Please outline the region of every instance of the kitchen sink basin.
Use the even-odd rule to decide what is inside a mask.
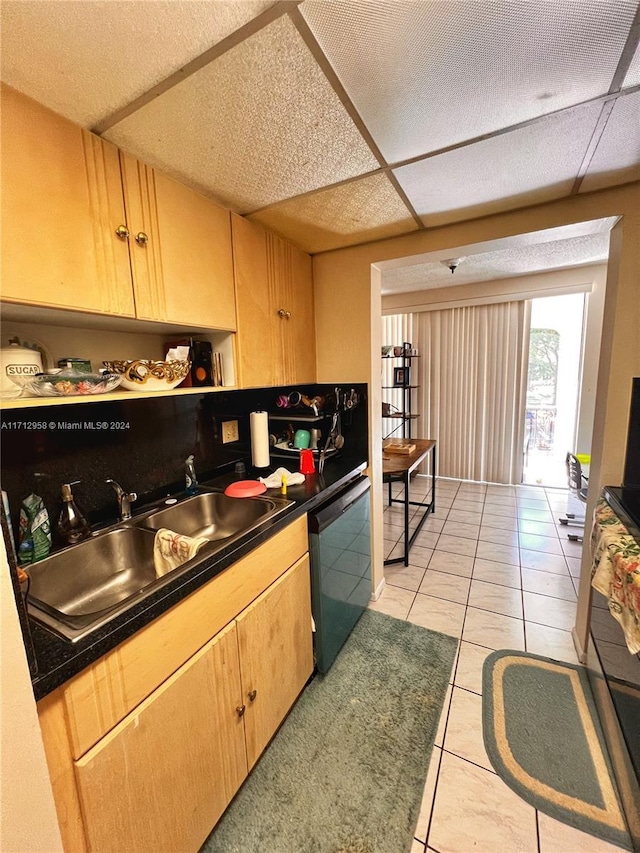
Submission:
[[[156,531],[162,528],[167,528],[177,533],[191,537],[205,537],[211,540],[227,539],[250,528],[286,505],[267,498],[238,499],[219,493],[211,492],[197,495],[179,503],[151,514],[140,525],[146,529]]]
[[[154,535],[151,531],[132,527],[115,529],[57,553],[29,567],[30,583],[28,598],[30,602],[68,624],[75,625],[92,618],[97,614],[115,607],[156,581],[153,555]]]
[[[282,499],[257,498],[236,499],[217,492],[206,492],[186,499],[169,507],[154,510],[61,551],[29,567],[30,585],[27,599],[30,616],[72,641],[83,638],[187,571],[241,537],[254,531],[265,521],[283,511],[292,502]],[[176,569],[158,577],[154,566],[154,543],[156,531],[165,527],[177,533],[193,537],[203,536],[212,541],[201,547],[194,558]]]

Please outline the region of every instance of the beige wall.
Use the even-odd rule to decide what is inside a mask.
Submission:
[[[4,853],[57,853],[62,847],[27,662],[3,541],[0,537],[0,606],[2,630],[0,635],[1,651],[1,753],[1,803],[0,850]]]
[[[612,256],[607,281],[602,353],[600,358],[594,411],[595,429],[592,445],[591,494],[595,496],[603,484],[620,482],[623,470],[631,378],[640,371],[640,182],[616,188],[572,197],[555,202],[433,229],[383,241],[314,256],[314,281],[317,311],[316,324],[318,360],[318,382],[365,381],[370,382],[371,472],[373,483],[372,508],[375,532],[373,540],[374,585],[383,579],[382,554],[381,423],[374,413],[380,412],[381,398],[379,375],[380,313],[379,274],[372,277],[372,265],[404,257],[445,250],[452,256],[464,255],[464,246],[610,216],[623,216],[613,235]],[[588,578],[583,576],[578,625],[581,637],[585,636],[585,615],[589,600]]]

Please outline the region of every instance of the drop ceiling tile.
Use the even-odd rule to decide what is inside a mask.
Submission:
[[[566,196],[570,192],[601,110],[600,105],[596,104],[575,109],[532,125],[394,170],[397,178],[414,208],[428,227],[528,205]]]
[[[587,192],[609,186],[628,182],[640,179],[640,92],[617,99],[589,167],[580,187],[580,192]]]
[[[640,45],[636,50],[636,51],[630,66],[623,82],[623,88],[626,88],[640,84]]]
[[[423,154],[593,98],[608,91],[636,10],[637,0],[465,0],[425,2],[410,0],[305,0],[301,11],[387,161],[392,163]]]
[[[415,231],[419,228],[386,174],[378,174],[301,198],[283,202],[252,215],[248,218],[279,234],[304,250],[312,254],[359,243],[383,239]]]
[[[2,32],[1,75],[5,82],[79,124],[89,127],[139,96],[191,60],[222,40],[272,4],[269,0],[217,0],[213,3],[206,0],[99,0],[77,0],[70,2],[4,0],[0,5]]]
[[[194,186],[214,193],[223,203],[242,213],[316,188],[370,171],[379,165],[289,18],[279,19],[113,127],[104,135],[116,144]]]
[[[545,271],[604,263],[608,256],[609,232],[594,234],[549,242],[535,243],[527,246],[513,245],[505,249],[475,254],[464,257],[453,275],[441,261],[436,261],[382,271],[382,294],[388,294],[427,290],[533,274]]]

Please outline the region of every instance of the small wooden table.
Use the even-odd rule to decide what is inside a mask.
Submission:
[[[404,552],[402,557],[384,560],[384,565],[402,563],[409,566],[409,551],[427,518],[429,514],[435,510],[436,474],[436,441],[428,439],[406,439],[407,443],[416,446],[410,454],[390,453],[385,454],[384,450],[388,440],[383,441],[383,482],[389,483],[389,506],[393,503],[402,503],[404,507]],[[429,453],[431,453],[431,469],[432,485],[431,498],[429,502],[414,501],[410,500],[410,481],[412,472],[421,464]],[[424,509],[417,526],[410,536],[409,531],[409,506],[418,506]],[[392,482],[404,482],[403,498],[393,498],[392,493]]]

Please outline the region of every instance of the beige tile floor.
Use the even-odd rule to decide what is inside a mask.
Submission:
[[[481,717],[482,665],[490,651],[503,648],[523,650],[577,663],[570,631],[573,624],[582,545],[567,540],[567,528],[556,523],[572,499],[565,490],[526,486],[501,486],[444,480],[437,481],[436,513],[429,517],[410,552],[410,564],[385,567],[386,587],[379,600],[369,607],[458,638],[459,647],[434,746],[412,853],[613,853],[617,848],[556,821],[537,811],[509,789],[494,772],[483,746]],[[403,508],[395,503],[384,512],[385,555],[400,556]],[[429,494],[430,479],[418,476],[412,483],[412,499]]]

